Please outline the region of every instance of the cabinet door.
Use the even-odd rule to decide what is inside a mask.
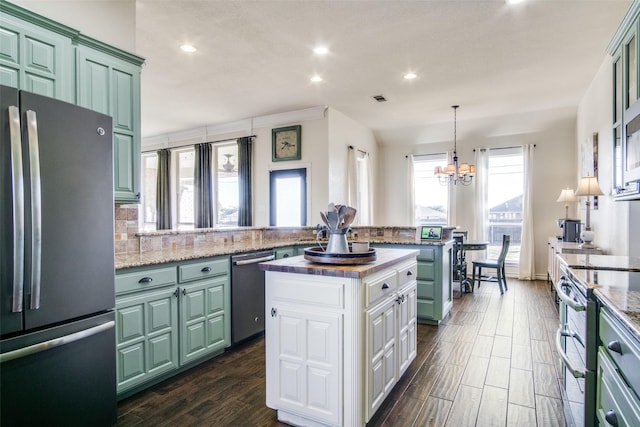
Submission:
[[[396,383],[396,305],[397,305],[395,294],[366,312],[366,360],[367,366],[365,382],[367,395],[366,414],[366,420],[370,419]]]
[[[82,45],[78,47],[77,62],[77,104],[113,116],[114,162],[114,189],[116,202],[140,202],[140,116],[140,67]]]
[[[400,302],[398,312],[398,370],[397,377],[400,378],[417,355],[417,330],[416,328],[417,320],[416,316],[417,310],[416,281],[413,281],[399,291]]]
[[[296,413],[323,423],[334,425],[342,425],[341,401],[343,396],[341,375],[342,341],[342,314],[336,312],[320,311],[311,307],[278,305],[268,309],[272,312],[267,318],[267,337],[266,342],[267,364],[267,406]]]
[[[67,36],[50,31],[39,26],[5,14],[1,12],[0,17],[0,84],[69,102],[73,102],[73,55],[71,39]],[[49,24],[55,26],[54,22]]]
[[[180,291],[180,299],[181,351],[180,359],[181,365],[191,362],[209,354],[223,351],[230,343],[230,338],[226,332],[227,328],[226,323],[230,321],[226,299],[226,294],[229,288],[228,276],[220,276],[213,279],[196,282],[182,287]]]
[[[151,291],[141,292],[128,296],[116,298],[116,339],[117,391],[120,393],[160,375],[178,368],[178,309],[176,288],[172,287]]]

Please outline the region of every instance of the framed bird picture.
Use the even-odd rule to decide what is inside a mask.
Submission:
[[[272,161],[277,162],[275,161],[301,160],[301,125],[296,125],[287,127],[272,129]]]

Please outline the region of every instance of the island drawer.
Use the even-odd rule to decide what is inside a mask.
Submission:
[[[169,267],[147,268],[144,269],[126,270],[122,272],[117,272],[115,279],[115,290],[117,294],[150,289],[176,284],[176,266]]]
[[[397,290],[397,274],[395,269],[391,270],[392,271],[386,270],[383,272],[370,276],[365,279],[365,285],[367,296],[367,306],[369,306],[382,298],[392,294]]]
[[[228,275],[230,267],[229,268],[230,261],[229,257],[217,257],[215,258],[211,258],[204,261],[200,261],[189,263],[182,263],[178,268],[178,276],[180,282],[185,282],[207,278],[222,275]]]
[[[637,397],[625,382],[609,356],[607,351],[601,346],[598,355],[598,380],[596,414],[601,425],[615,425],[628,426],[635,425],[640,417],[640,404]]]
[[[410,281],[416,280],[417,274],[417,264],[414,260],[410,262],[399,266],[397,270],[398,274],[398,286],[400,287],[407,283],[412,282]]]
[[[608,354],[617,366],[624,377],[628,380],[630,384],[635,386],[635,393],[640,394],[640,346],[638,343],[613,316],[605,307],[600,311],[600,323],[599,332],[602,344]]]

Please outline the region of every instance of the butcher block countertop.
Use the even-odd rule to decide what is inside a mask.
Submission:
[[[376,251],[376,260],[370,263],[354,265],[339,265],[315,263],[307,260],[302,256],[292,257],[261,263],[260,268],[265,271],[271,271],[335,277],[358,278],[362,278],[387,268],[398,263],[406,260],[415,259],[419,252],[418,250],[408,249],[396,249],[378,248]]]

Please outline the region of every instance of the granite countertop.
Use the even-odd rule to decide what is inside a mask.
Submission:
[[[265,271],[271,271],[337,277],[358,278],[362,278],[387,268],[397,263],[405,260],[414,259],[420,251],[412,249],[400,249],[376,248],[376,260],[370,263],[354,265],[335,265],[316,263],[307,260],[302,256],[292,257],[261,263],[260,268]]]
[[[640,341],[640,273],[636,272],[605,270],[572,269],[571,274],[589,289],[593,290],[594,295],[615,314],[617,318],[623,323],[630,333]]]
[[[633,271],[640,272],[640,257],[617,256],[611,255],[568,254],[564,253],[562,254],[558,254],[562,263],[572,269],[587,269],[610,270]]]
[[[293,241],[289,240],[262,242],[238,242],[215,246],[180,248],[168,249],[135,253],[115,254],[115,270],[156,265],[160,264],[192,260],[217,256],[232,255],[249,252],[293,246],[317,246],[316,239]],[[369,241],[373,244],[381,244],[431,246],[443,246],[449,241],[426,241],[388,238],[386,239],[373,239]]]

